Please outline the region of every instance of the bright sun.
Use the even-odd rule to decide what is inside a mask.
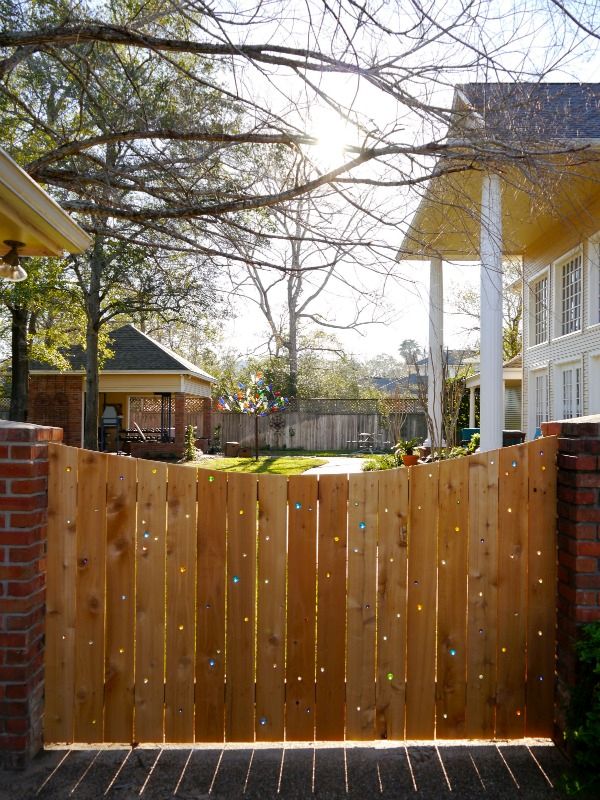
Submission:
[[[348,156],[346,148],[349,142],[350,134],[348,123],[342,118],[332,112],[322,112],[313,117],[310,127],[310,132],[318,142],[311,148],[315,159],[322,168],[330,169],[344,162]]]

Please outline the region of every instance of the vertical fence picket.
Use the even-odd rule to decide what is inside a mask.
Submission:
[[[168,469],[168,498],[166,564],[166,595],[167,599],[166,642],[165,725],[165,742],[191,742],[194,735],[194,695],[196,571],[196,470],[185,466],[171,465]]]
[[[138,742],[162,742],[164,734],[165,619],[166,499],[166,485],[167,469],[165,465],[154,462],[138,460],[138,498],[136,544],[136,636],[135,737]]]
[[[527,612],[528,492],[527,472],[528,468],[527,447],[505,448],[499,452],[499,480],[498,593],[497,706],[496,711],[496,733],[497,737],[520,738],[525,734],[525,701]]]
[[[437,543],[439,463],[410,467],[410,508],[408,538],[408,631],[406,719],[406,736],[410,739],[433,739],[435,727],[435,686]]]
[[[46,686],[45,703],[44,738],[46,743],[67,742],[74,742],[73,718],[76,615],[76,604],[75,591],[77,568],[77,545],[76,530],[77,508],[77,448],[49,443],[47,575],[45,673]]]
[[[495,729],[495,706],[497,651],[497,584],[498,562],[498,503],[499,455],[498,450],[474,455],[469,458],[469,524],[468,579],[467,654],[467,706],[465,736],[472,738],[494,737]]]
[[[286,584],[287,516],[287,480],[286,476],[262,475],[258,477],[259,521],[258,546],[256,693],[256,738],[260,741],[284,741],[285,679],[285,630]]]
[[[406,616],[407,570],[408,480],[408,469],[399,469],[383,472],[379,475],[378,542],[378,577],[377,692],[376,705],[377,709],[376,736],[383,739],[403,739],[405,726],[406,664],[406,644],[407,620]]]
[[[200,469],[198,473],[197,554],[197,625],[196,640],[195,733],[196,742],[218,742],[224,740],[225,636],[226,551],[227,474],[219,472],[210,472]]]
[[[439,473],[438,571],[438,596],[436,738],[460,738],[464,736],[466,707],[467,626],[467,560],[469,529],[469,467],[467,458],[440,462]]]
[[[321,740],[344,740],[345,722],[346,583],[348,475],[325,475],[319,477],[318,565],[317,642],[316,703],[316,739]]]
[[[545,438],[528,444],[529,508],[527,642],[526,735],[533,737],[550,737],[553,730],[553,705],[555,664],[556,588],[556,456],[558,443],[556,438]]]
[[[350,475],[349,482],[348,533],[347,643],[347,689],[346,734],[348,739],[359,740],[373,739],[375,731],[376,701],[375,683],[376,617],[377,586],[376,579],[378,488],[379,476],[372,472]]]
[[[293,741],[306,741],[314,738],[315,703],[315,625],[316,603],[316,543],[318,484],[317,478],[310,476],[291,476],[288,483],[288,566],[287,643],[286,681],[286,739]]]
[[[135,550],[137,463],[135,459],[109,457],[107,467],[107,545],[106,568],[106,674],[104,740],[108,742],[120,742],[129,743],[133,741],[134,658],[135,570]]]
[[[75,675],[75,711],[74,728],[75,742],[103,742],[104,658],[106,528],[106,481],[107,455],[80,449],[78,456],[77,515],[77,571],[76,594]]]
[[[254,740],[255,668],[255,612],[256,578],[257,496],[257,477],[252,475],[231,473],[228,477],[227,511],[228,515],[227,576],[227,614],[226,687],[226,738],[230,741],[248,742]]]

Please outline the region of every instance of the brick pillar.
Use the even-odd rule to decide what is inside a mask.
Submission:
[[[175,439],[175,447],[179,455],[183,455],[185,448],[185,393],[177,392],[174,395],[174,417]]]
[[[43,693],[44,689],[44,624],[48,449],[48,441],[62,441],[62,430],[0,420],[0,768],[22,769],[42,746]]]
[[[541,426],[545,435],[558,435],[558,480],[557,503],[558,555],[557,634],[556,743],[562,742],[566,722],[565,717],[571,691],[577,680],[575,645],[582,624],[600,619],[600,415],[572,420],[546,423]]]

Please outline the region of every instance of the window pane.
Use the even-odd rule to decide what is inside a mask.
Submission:
[[[561,334],[564,335],[581,329],[581,256],[578,255],[565,263],[562,268],[562,303]]]
[[[546,277],[537,282],[534,287],[534,314],[535,318],[534,329],[534,344],[539,344],[547,341],[548,319],[548,278]]]

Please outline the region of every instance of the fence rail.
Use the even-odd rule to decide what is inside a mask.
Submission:
[[[552,728],[555,625],[555,439],[544,440],[454,461],[378,473],[292,477],[217,473],[50,445],[45,742],[188,742],[498,737],[549,736]]]

